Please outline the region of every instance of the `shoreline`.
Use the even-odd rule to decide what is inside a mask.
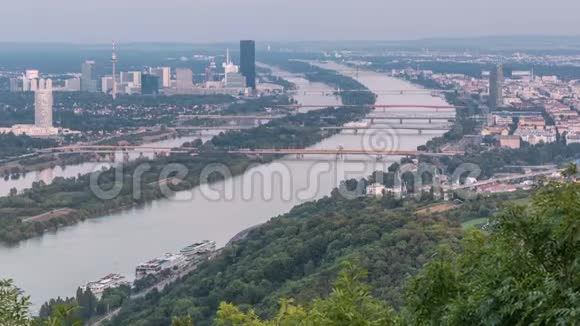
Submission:
[[[86,241],[82,240],[77,241],[76,234],[80,232],[83,236],[83,239],[86,239],[87,233],[108,238],[119,233],[116,231],[106,231],[112,228],[122,228],[124,226],[133,225],[138,228],[144,227],[152,231],[151,223],[155,220],[158,221],[164,212],[174,217],[168,220],[163,219],[162,223],[179,223],[184,225],[179,227],[186,231],[188,225],[203,223],[199,220],[195,219],[182,220],[185,215],[190,216],[193,218],[200,218],[204,217],[205,213],[210,214],[210,220],[209,225],[214,225],[219,228],[224,211],[220,210],[216,212],[208,211],[198,216],[195,212],[191,210],[181,213],[177,211],[185,209],[177,208],[170,210],[166,209],[168,205],[161,205],[160,210],[158,204],[156,209],[154,206],[152,211],[137,212],[126,218],[118,219],[111,225],[106,221],[100,222],[100,218],[91,219],[95,221],[90,223],[87,220],[84,227],[79,227],[78,225],[65,228],[69,230],[65,237],[69,237],[69,244],[71,240],[76,241],[71,243],[78,247],[79,245],[83,248]],[[241,220],[231,225],[238,230],[232,231],[234,228],[230,226],[225,237],[220,238],[213,235],[217,233],[223,233],[224,231],[213,230],[211,234],[207,232],[205,227],[199,227],[197,232],[187,231],[188,237],[192,239],[202,238],[219,239],[221,244],[220,247],[225,243],[232,239],[236,240],[236,235],[241,238],[248,232],[257,228],[263,223],[268,221],[273,217],[280,215],[282,211],[287,212],[297,204],[293,204],[286,208],[287,205],[282,205],[282,209],[278,204],[274,206],[270,204],[259,210],[250,209],[251,204],[242,206],[241,209],[230,213],[235,215],[228,215],[231,216],[244,217],[248,214],[252,214],[253,218]],[[96,276],[113,271],[126,274],[129,269],[125,268],[130,265],[133,260],[139,261],[155,255],[171,248],[178,248],[183,244],[178,244],[183,241],[173,241],[166,242],[165,249],[159,249],[159,244],[153,243],[148,247],[142,247],[142,254],[127,256],[125,252],[121,255],[113,255],[118,258],[107,258],[110,263],[101,262],[101,268],[87,272],[85,268],[80,268],[72,273],[68,279],[72,281],[76,284],[88,278],[93,274]],[[57,296],[58,294],[65,295],[72,292],[65,289],[71,286],[64,282],[54,281],[55,286],[44,287],[39,285],[34,281],[29,280],[21,283],[24,289],[38,299],[40,306],[46,299]],[[38,238],[29,243],[44,243],[45,245],[56,246],[54,250],[50,250],[55,254],[59,254],[60,249],[68,250],[60,246],[62,241],[58,240],[63,236],[56,237],[52,235],[48,238],[44,239]],[[31,250],[18,250],[7,256],[9,263],[15,254],[19,257],[26,256],[26,252]],[[155,228],[155,233],[166,232],[163,230],[172,230],[176,227],[164,227],[162,228]],[[171,237],[177,239],[184,239],[181,231]],[[121,259],[129,264],[122,264],[116,259]],[[137,215],[139,218],[139,223],[135,225]],[[325,186],[324,195],[328,195],[328,193]],[[146,232],[142,234],[145,236],[152,232]],[[43,296],[42,293],[48,293],[48,296]],[[112,246],[117,241],[111,241]],[[93,227],[100,224],[102,227]],[[64,288],[66,291],[57,290]],[[203,204],[208,207],[216,207]],[[236,225],[242,226],[237,229]],[[195,207],[200,207],[198,203]],[[79,231],[74,231],[70,233],[73,229]],[[108,248],[106,246],[100,250]],[[430,139],[435,136],[429,136]],[[139,232],[138,229],[133,232]],[[90,250],[89,247],[84,249]],[[154,201],[157,203],[162,201]],[[40,289],[40,295],[34,293],[39,293]],[[238,215],[240,213],[245,215]],[[74,253],[73,255],[69,257],[74,257]],[[244,224],[242,221],[246,221]],[[28,246],[26,243],[24,246]],[[18,276],[16,279],[20,279]]]

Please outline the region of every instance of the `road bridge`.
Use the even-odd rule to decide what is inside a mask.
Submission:
[[[281,108],[289,109],[312,108],[325,108],[329,107],[340,108],[346,107],[359,108],[370,108],[375,109],[379,108],[390,109],[431,109],[438,113],[440,109],[441,110],[464,109],[464,106],[438,105],[409,104],[384,104],[362,105],[346,105],[310,104],[306,105],[300,104],[294,104],[290,105],[277,105],[274,107]]]
[[[217,120],[261,120],[259,119],[266,120],[270,120],[284,117],[287,115],[213,115],[209,114],[207,115],[181,115],[176,118],[179,120],[202,119]]]
[[[452,122],[456,120],[455,117],[434,116],[430,115],[381,115],[373,114],[366,116],[366,119],[370,119],[372,125],[377,120],[399,120],[399,123],[402,124],[407,120],[425,120],[430,124],[434,121],[439,121]]]
[[[307,155],[336,155],[341,157],[345,155],[364,155],[405,156],[451,156],[463,154],[465,152],[457,151],[452,151],[436,153],[421,151],[397,150],[376,150],[354,149],[346,149],[342,148],[334,149],[244,149],[222,150],[217,149],[216,152],[225,152],[233,154],[256,155],[298,155],[302,156]],[[138,152],[173,153],[198,153],[199,149],[197,148],[150,146],[128,146],[84,145],[73,145],[39,150],[39,152],[47,153],[64,152],[62,153],[75,152],[100,153],[123,152],[133,151]]]
[[[506,177],[498,178],[494,178],[482,181],[467,185],[445,185],[441,187],[444,190],[459,190],[479,187],[492,184],[500,184],[507,183],[515,181],[539,177],[549,175],[555,174],[563,171],[560,169],[551,169],[551,170],[514,175]]]
[[[438,153],[422,151],[400,150],[376,150],[354,149],[349,149],[340,148],[336,149],[250,149],[230,150],[229,153],[243,154],[248,155],[298,155],[302,156],[307,155],[335,155],[342,158],[345,155],[371,155],[394,156],[431,156],[435,157],[452,156],[464,154],[462,151],[442,152]]]
[[[422,134],[426,131],[444,131],[448,130],[452,128],[452,126],[448,125],[419,126],[397,125],[382,125],[378,125],[360,126],[342,126],[322,127],[321,130],[354,130],[356,134],[360,130],[416,130],[420,136]]]
[[[391,89],[380,90],[358,89],[342,90],[344,89],[335,89],[334,91],[330,91],[327,89],[319,89],[319,90],[310,88],[309,90],[305,91],[295,91],[292,93],[298,93],[302,95],[336,95],[346,93],[372,93],[378,95],[427,95],[436,96],[447,93],[456,93],[456,90],[441,90],[419,89],[414,90],[408,89],[399,90]]]
[[[221,131],[237,131],[247,129],[252,129],[256,127],[254,126],[233,126],[229,125],[227,126],[185,126],[171,127],[171,129],[178,130],[189,130],[210,131],[214,130]]]

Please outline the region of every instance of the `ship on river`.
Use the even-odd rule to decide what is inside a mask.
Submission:
[[[93,294],[98,298],[100,298],[106,289],[116,288],[121,286],[130,284],[125,277],[119,274],[110,274],[96,281],[88,283],[82,287],[83,290],[90,289]]]
[[[136,268],[135,275],[137,279],[144,277],[148,275],[153,275],[158,274],[166,270],[175,270],[183,268],[187,264],[185,256],[180,254],[174,254],[168,253],[162,256],[140,264]]]
[[[213,252],[216,250],[216,241],[205,240],[197,243],[195,243],[180,250],[180,254],[184,255],[188,260],[192,260]]]

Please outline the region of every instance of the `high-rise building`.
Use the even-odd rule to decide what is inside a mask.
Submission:
[[[96,68],[96,64],[95,61],[87,60],[82,64],[81,69],[81,91],[88,92],[97,92]]]
[[[177,68],[176,71],[176,88],[179,90],[187,90],[193,88],[193,74],[191,69],[185,68]]]
[[[79,78],[72,78],[65,80],[65,89],[68,91],[80,91],[81,89],[81,82]]]
[[[53,102],[52,85],[52,81],[49,79],[45,80],[40,78],[37,88],[35,92],[35,126],[41,128],[53,128],[52,113]]]
[[[39,81],[38,79],[30,79],[29,81],[28,79],[29,89],[29,90],[33,92],[37,90],[38,89],[38,85]]]
[[[497,65],[491,70],[490,75],[490,80],[489,84],[490,88],[489,105],[490,108],[495,108],[499,107],[503,105],[503,71],[501,65]]]
[[[19,85],[19,79],[17,78],[10,78],[9,83],[10,83],[9,86],[10,92],[18,92],[20,88]]]
[[[121,83],[126,83],[129,87],[134,88],[140,88],[141,86],[141,75],[142,75],[141,71],[130,71],[128,72],[121,72],[120,75],[120,79]]]
[[[35,69],[28,69],[26,70],[25,71],[25,77],[30,80],[33,79],[38,79],[39,77],[39,70]]]
[[[147,95],[154,95],[159,93],[160,84],[159,79],[160,81],[160,77],[154,75],[148,74],[142,74],[141,77],[141,90],[142,94]]]
[[[239,73],[239,67],[232,62],[230,56],[229,49],[227,49],[226,57],[226,61],[223,65],[224,69],[224,84],[226,88],[247,88],[246,81],[246,77]]]
[[[240,43],[240,71],[242,75],[246,78],[246,83],[247,87],[254,89],[256,88],[256,75],[255,52],[255,41],[251,40],[241,40]]]
[[[40,75],[39,70],[35,69],[26,69],[25,72],[22,77],[22,91],[26,92],[29,91],[35,91],[38,83],[39,75]]]
[[[101,78],[101,91],[106,94],[109,94],[109,91],[113,96],[113,89],[116,88],[116,85],[114,85],[114,80],[112,76],[106,76]]]
[[[156,68],[150,68],[149,71],[150,75],[156,76],[160,78],[159,79],[160,87],[165,88],[169,88],[171,85],[171,71],[170,67],[158,67]]]

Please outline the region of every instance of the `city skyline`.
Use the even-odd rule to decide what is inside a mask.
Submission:
[[[194,3],[181,0],[162,2],[154,0],[145,0],[135,4],[120,3],[111,0],[89,1],[58,0],[49,2],[33,0],[26,3],[12,3],[4,5],[0,17],[0,41],[33,42],[89,42],[108,43],[113,36],[121,42],[163,41],[174,42],[211,42],[243,39],[297,41],[307,40],[399,40],[447,37],[473,37],[489,35],[576,35],[579,25],[574,14],[580,9],[580,3],[570,0],[556,0],[549,3],[532,3],[522,0],[503,2],[493,0],[482,3],[468,3],[457,0],[444,0],[433,3],[419,4],[415,1],[387,3],[377,0],[350,1],[338,3],[325,0],[314,2],[281,0],[277,1],[251,0],[242,3],[231,0],[216,2],[203,1]],[[51,30],[58,31],[41,36],[36,32],[40,26],[49,26]],[[225,11],[234,13],[226,21],[219,19]],[[22,17],[32,18],[32,23],[21,25]],[[141,17],[152,17],[156,17],[156,25]],[[103,23],[103,17],[107,17],[107,23]],[[18,30],[9,27],[19,25]]]

